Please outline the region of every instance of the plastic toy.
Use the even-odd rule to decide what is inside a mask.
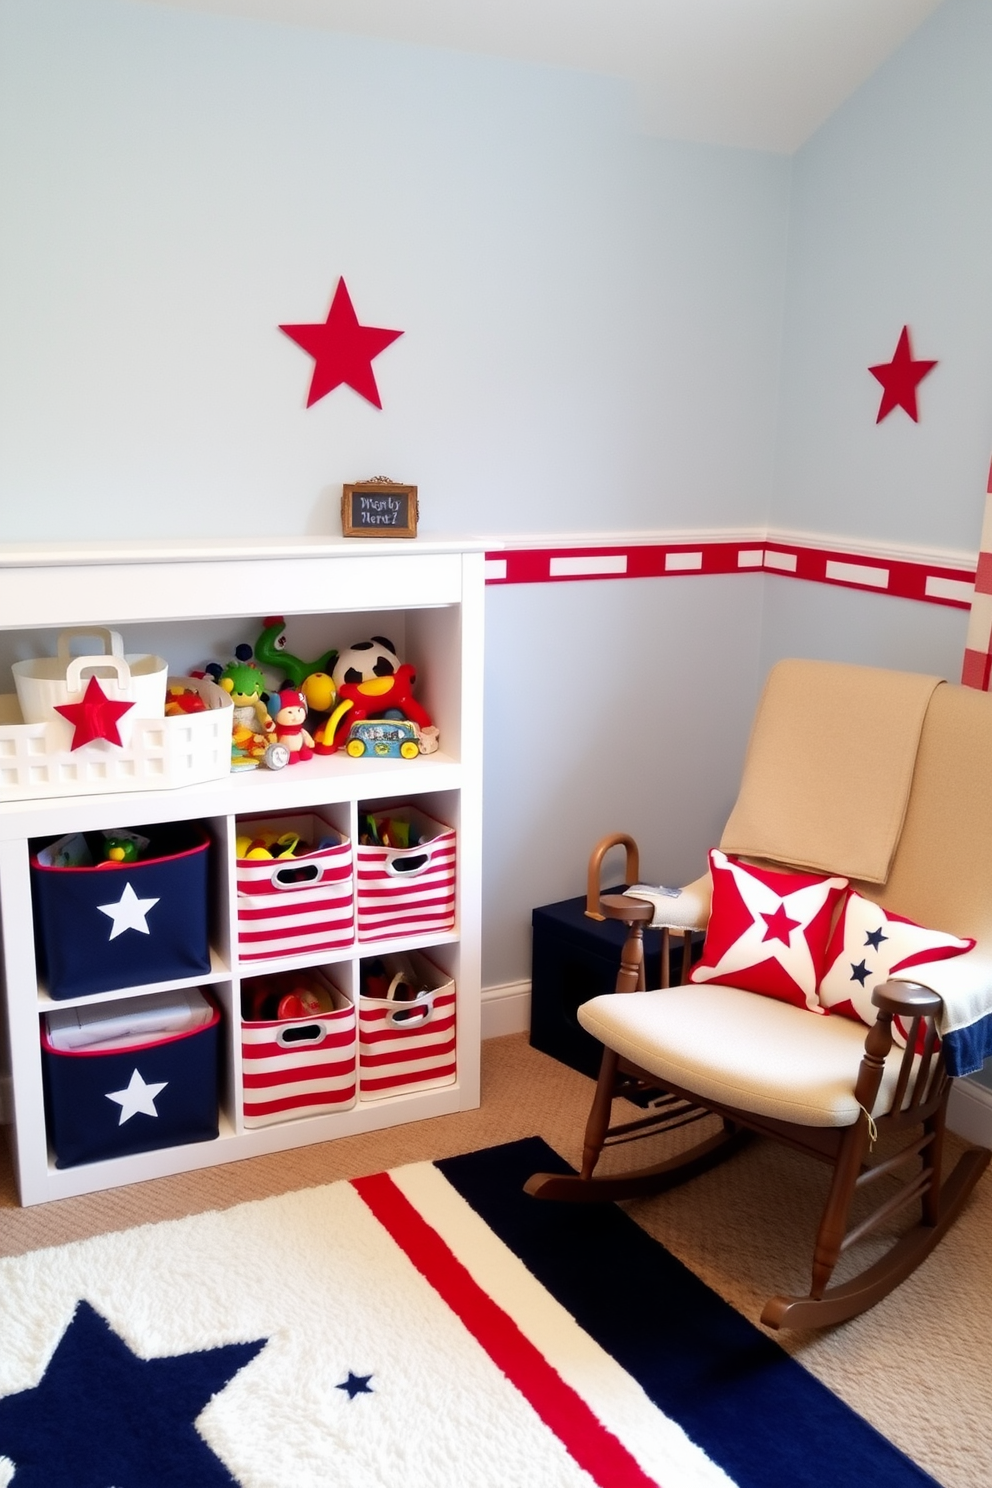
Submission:
[[[200,694],[194,690],[177,685],[170,685],[167,690],[165,702],[165,716],[177,716],[202,712],[206,711],[206,703]]]
[[[416,670],[408,663],[401,663],[392,674],[370,678],[358,683],[342,682],[338,689],[339,701],[324,725],[319,729],[315,746],[318,753],[332,753],[342,746],[351,726],[366,719],[386,717],[411,721],[423,728],[434,728],[431,718],[413,696],[412,690],[416,680]]]
[[[257,734],[244,726],[234,725],[232,732],[231,768],[234,773],[262,767],[275,770],[283,768],[290,762],[290,751],[283,742]]]
[[[308,709],[306,725],[310,733],[315,736],[324,726],[337,698],[337,689],[330,674],[325,672],[314,672],[305,678],[299,689],[305,699]]]
[[[350,757],[359,758],[366,755],[376,758],[396,758],[411,759],[419,757],[419,726],[409,720],[401,719],[397,720],[384,719],[361,721],[351,724],[344,750]]]
[[[248,1021],[288,1020],[318,1016],[333,1011],[333,1003],[329,991],[314,977],[299,973],[287,973],[266,977],[254,978],[242,986],[242,1015]]]
[[[354,643],[339,654],[332,672],[333,681],[339,689],[343,683],[357,684],[375,678],[389,676],[395,673],[401,664],[394,644],[387,637],[375,636],[370,639]]]
[[[395,1001],[414,1001],[418,994],[414,979],[403,962],[397,962],[399,968],[392,973],[380,958],[375,958],[362,965],[360,996]]]
[[[275,671],[290,682],[294,688],[300,690],[307,678],[316,673],[331,673],[338,656],[336,649],[328,650],[312,662],[305,661],[286,650],[285,621],[283,617],[267,617],[263,622],[263,629],[254,646],[254,657],[258,663]]]
[[[308,709],[306,699],[300,691],[286,690],[272,696],[276,739],[289,750],[289,764],[310,760],[314,751],[314,740],[305,727]]]
[[[107,863],[133,863],[138,861],[144,851],[149,845],[149,840],[137,833],[122,830],[122,831],[103,831],[103,861]]]
[[[361,817],[359,839],[362,845],[400,849],[404,850],[420,845],[421,837],[419,829],[411,822],[401,818],[377,817],[371,814]]]
[[[272,860],[292,858],[310,851],[308,844],[302,842],[298,834],[294,832],[288,832],[277,837],[274,833],[264,831],[252,839],[245,835],[239,835],[236,840],[236,856],[240,859],[267,859]]]
[[[326,715],[332,710],[337,694],[337,688],[331,676],[325,672],[314,672],[307,676],[300,685],[300,690],[303,694],[312,712]]]

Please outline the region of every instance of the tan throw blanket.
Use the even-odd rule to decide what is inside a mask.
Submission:
[[[943,678],[806,659],[780,661],[769,674],[753,725],[740,792],[719,844],[723,851],[878,884],[886,882],[904,820],[923,722],[932,694]]]

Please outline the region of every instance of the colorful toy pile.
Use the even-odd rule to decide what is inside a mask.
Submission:
[[[351,758],[413,759],[438,750],[438,728],[413,694],[417,674],[412,665],[401,661],[393,642],[383,635],[357,641],[340,653],[331,649],[309,662],[286,650],[286,621],[279,616],[267,618],[253,646],[244,642],[236,648],[235,658],[226,664],[210,661],[200,675],[211,676],[231,695],[235,710],[231,769],[279,768],[343,750]],[[266,671],[281,679],[270,687]]]
[[[220,777],[226,764],[234,772],[281,768],[339,752],[355,759],[411,760],[438,750],[438,729],[414,694],[416,670],[384,635],[359,640],[340,653],[332,647],[310,660],[288,651],[285,618],[266,617],[254,643],[239,643],[228,661],[210,661],[188,675],[170,676],[164,657],[124,653],[122,636],[101,626],[61,632],[56,656],[31,657],[12,663],[16,695],[0,698],[0,741],[14,761],[1,794],[16,797],[64,793],[67,779],[78,793],[101,789],[137,790],[148,784],[181,785]],[[104,648],[95,654],[72,654],[83,636],[91,647],[94,635]]]
[[[305,856],[337,845],[338,838],[323,838],[314,845],[302,839],[298,833],[290,831],[279,834],[269,830],[263,830],[253,837],[239,835],[236,840],[236,856],[242,860],[282,860]]]

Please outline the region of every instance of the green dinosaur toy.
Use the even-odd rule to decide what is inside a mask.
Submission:
[[[263,622],[263,629],[254,646],[254,660],[278,672],[296,688],[300,689],[307,677],[314,673],[330,673],[338,656],[337,649],[331,649],[312,662],[304,661],[286,650],[285,628],[286,624],[284,617],[268,617]]]

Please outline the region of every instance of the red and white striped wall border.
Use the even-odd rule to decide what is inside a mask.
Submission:
[[[962,609],[970,609],[976,589],[975,569],[943,566],[923,560],[875,556],[784,541],[754,540],[650,543],[506,548],[486,554],[486,582],[490,585],[547,583],[595,579],[630,579],[757,572],[856,589]],[[986,677],[992,648],[992,519],[987,515],[980,558],[978,592],[986,597],[985,650]]]

